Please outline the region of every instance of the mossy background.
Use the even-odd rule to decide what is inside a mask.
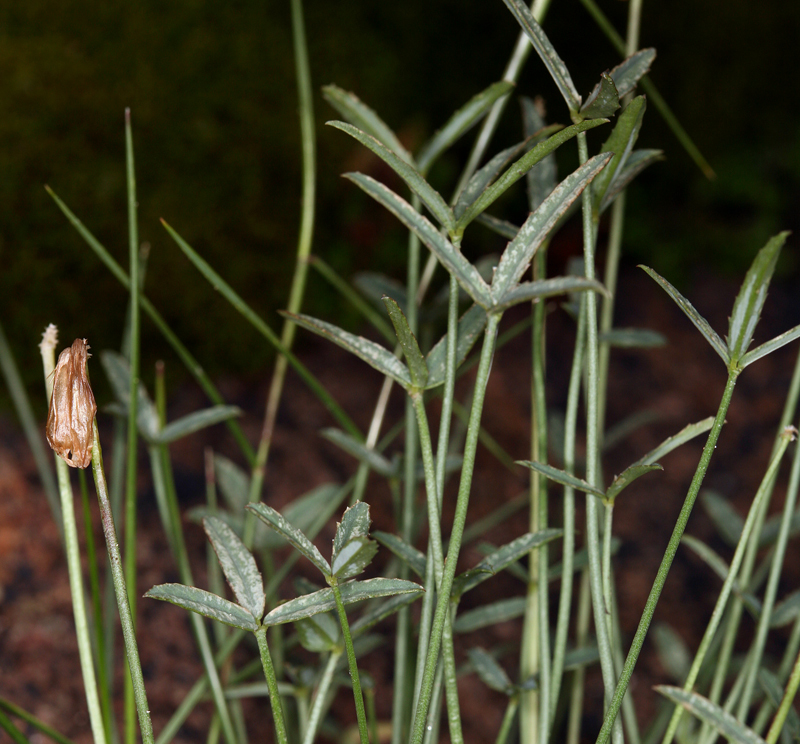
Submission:
[[[41,374],[36,345],[46,323],[58,323],[64,344],[84,335],[95,349],[118,347],[127,296],[61,215],[42,187],[48,183],[123,265],[127,265],[123,109],[132,109],[140,213],[140,239],[152,245],[145,292],[210,372],[260,376],[271,350],[203,281],[158,224],[163,216],[276,328],[280,322],[273,311],[285,302],[297,236],[300,202],[300,145],[288,1],[215,3],[183,0],[96,4],[81,0],[26,0],[0,9],[0,262],[0,318],[33,392]],[[691,279],[698,262],[739,275],[768,236],[800,222],[800,130],[796,109],[800,4],[787,0],[754,6],[743,0],[705,0],[699,3],[645,3],[641,39],[659,51],[652,77],[718,174],[712,183],[703,178],[650,107],[639,144],[664,149],[668,160],[653,167],[632,190],[627,250],[634,260],[646,261],[671,278]],[[500,76],[518,29],[502,2],[342,0],[334,4],[307,0],[305,7],[318,128],[319,194],[314,250],[346,276],[366,268],[402,275],[404,234],[396,222],[338,175],[357,168],[390,178],[356,143],[321,124],[335,115],[318,92],[329,81],[353,91],[375,108],[413,150],[457,107]],[[584,94],[618,58],[577,1],[554,2],[544,26]],[[552,121],[566,121],[566,113],[542,67],[532,55],[518,87],[520,93],[545,96]],[[314,275],[306,307],[313,313],[341,317],[338,300]],[[447,196],[452,189],[464,149],[443,160],[431,176]],[[171,353],[150,323],[143,319],[144,365]],[[511,106],[495,141],[497,148],[520,137]],[[619,29],[624,29],[626,3],[603,2]],[[467,237],[467,251],[495,245],[477,229]],[[796,258],[789,249],[781,262],[784,273],[795,271]],[[171,363],[172,380],[182,375]]]

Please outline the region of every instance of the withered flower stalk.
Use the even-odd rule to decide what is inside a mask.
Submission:
[[[76,339],[71,347],[62,351],[53,373],[53,389],[46,426],[46,437],[52,449],[71,467],[85,468],[91,463],[93,444],[93,423],[97,408],[86,370],[89,347],[85,339]]]

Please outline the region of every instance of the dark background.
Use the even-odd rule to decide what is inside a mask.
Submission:
[[[47,322],[60,325],[63,343],[84,335],[96,350],[119,346],[127,296],[57,210],[42,186],[49,184],[125,267],[127,260],[123,109],[132,108],[140,213],[140,239],[152,245],[145,292],[208,370],[261,379],[271,350],[203,281],[157,222],[163,216],[277,329],[276,309],[284,304],[296,244],[300,203],[300,150],[289,3],[245,0],[225,4],[183,0],[136,3],[28,0],[0,9],[0,318],[32,392],[38,394],[40,366],[36,345]],[[800,207],[800,142],[796,112],[800,7],[796,2],[703,1],[698,3],[645,3],[640,45],[659,50],[651,76],[719,176],[709,183],[690,161],[651,105],[638,144],[664,149],[668,160],[649,169],[631,191],[626,247],[628,261],[647,262],[688,292],[699,267],[739,277],[758,248],[777,230],[797,228]],[[333,4],[310,0],[305,7],[317,120],[319,192],[314,250],[346,276],[367,267],[403,278],[403,229],[338,174],[356,168],[387,177],[354,141],[322,124],[335,116],[318,91],[331,81],[358,94],[384,117],[410,149],[417,148],[461,103],[500,77],[518,32],[501,0],[467,3],[446,0],[393,3],[345,0]],[[584,95],[618,56],[577,1],[554,2],[544,26]],[[518,86],[519,93],[545,96],[551,121],[567,121],[566,110],[538,60],[532,54]],[[306,310],[351,325],[357,318],[341,315],[340,302],[313,273]],[[448,197],[471,139],[440,163],[430,177]],[[146,317],[143,321],[144,365],[170,352]],[[520,138],[517,108],[511,105],[493,144],[493,151]],[[498,248],[480,227],[467,234],[466,251]],[[797,277],[793,237],[779,268],[785,282]],[[626,2],[602,3],[620,30],[624,29]],[[574,148],[564,148],[561,177],[569,171]],[[522,203],[509,200],[509,215],[520,222]],[[182,379],[177,364],[171,363],[171,380]]]

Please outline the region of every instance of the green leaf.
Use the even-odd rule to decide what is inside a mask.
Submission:
[[[602,343],[607,343],[611,346],[617,348],[654,348],[662,346],[666,343],[666,339],[661,333],[649,329],[629,328],[615,328],[599,335],[598,340]]]
[[[764,667],[760,667],[758,671],[758,680],[773,708],[777,710],[780,706],[785,693],[781,686],[777,676]],[[800,739],[800,717],[795,709],[790,706],[784,725],[784,729],[791,737],[794,742]]]
[[[469,659],[478,676],[489,688],[509,695],[515,693],[515,688],[508,676],[492,655],[483,649],[478,647],[467,650]]]
[[[413,157],[402,145],[395,134],[375,112],[352,93],[344,90],[334,85],[327,85],[322,88],[324,98],[349,122],[373,137],[390,150],[410,164],[414,163]]]
[[[456,367],[462,364],[485,328],[488,316],[485,310],[478,305],[474,305],[462,316],[458,323],[456,351]],[[446,370],[447,333],[436,344],[427,355],[426,360],[428,372],[427,390],[443,384]]]
[[[660,285],[693,323],[723,360],[727,366],[730,360],[727,345],[713,329],[705,318],[701,316],[691,303],[673,286],[656,272],[647,266],[639,266]]]
[[[320,613],[334,610],[336,606],[333,590],[329,587],[289,601],[275,608],[264,617],[263,625],[270,626],[292,622],[305,617],[311,617]],[[377,578],[363,581],[353,581],[339,585],[344,605],[368,599],[405,594],[420,594],[424,592],[423,587],[412,582],[399,579]]]
[[[331,575],[331,567],[311,541],[299,530],[290,524],[288,520],[276,510],[262,503],[248,504],[247,508],[258,516],[263,522],[286,538],[297,550],[309,560],[327,577]]]
[[[144,597],[163,600],[231,626],[254,632],[258,629],[257,619],[243,607],[204,590],[179,584],[164,584],[155,586],[145,593]]]
[[[429,374],[425,359],[421,352],[416,338],[410,328],[406,318],[399,306],[391,297],[385,296],[383,300],[395,330],[399,342],[404,354],[411,380],[412,387],[421,390],[426,387]]]
[[[500,600],[459,614],[453,626],[454,632],[459,633],[472,632],[502,622],[508,621],[520,617],[524,614],[527,601],[526,597],[513,597],[508,599]]]
[[[401,608],[416,600],[417,594],[411,593],[393,596],[383,601],[376,603],[372,603],[364,614],[355,621],[350,624],[351,635],[355,638],[364,634],[375,625],[382,620],[390,616],[396,612]]]
[[[608,292],[599,281],[579,276],[565,276],[519,283],[507,292],[493,307],[494,312],[504,311],[517,304],[574,292],[593,291],[608,296]]]
[[[382,301],[383,296],[390,296],[398,303],[404,313],[407,313],[407,299],[405,286],[396,280],[378,272],[363,271],[356,274],[353,280],[354,285],[381,311],[381,319],[386,325],[389,330],[389,340],[393,343],[396,337],[389,324],[383,315],[384,309]]]
[[[622,473],[616,476],[606,491],[605,498],[606,502],[613,503],[620,492],[634,481],[647,473],[657,470],[663,470],[662,466],[658,464],[634,464],[625,469]]]
[[[780,251],[789,233],[785,231],[770,239],[766,245],[758,253],[746,275],[745,279],[735,300],[730,318],[727,342],[731,360],[736,363],[744,356],[750,344],[764,304],[769,286]]]
[[[452,596],[457,599],[464,593],[521,558],[532,550],[563,535],[563,531],[558,529],[547,529],[532,533],[528,533],[503,546],[484,558],[478,565],[456,577],[453,585]]]
[[[332,651],[339,643],[340,635],[340,626],[336,618],[330,613],[321,613],[311,617],[303,618],[294,623],[301,645],[307,650],[317,653]]]
[[[501,237],[507,240],[513,240],[516,236],[520,227],[507,220],[503,220],[484,213],[476,218],[477,222]]]
[[[597,489],[586,481],[564,471],[549,465],[532,461],[517,461],[517,464],[522,465],[538,472],[544,475],[551,480],[560,484],[589,494],[600,498],[604,498],[606,494],[602,491]]]
[[[587,120],[563,129],[537,145],[511,165],[497,180],[482,193],[458,220],[456,229],[462,233],[467,225],[490,206],[498,198],[529,171],[532,167],[543,160],[560,146],[581,132],[589,130],[606,123],[608,120],[597,119]]]
[[[255,618],[259,618],[264,614],[265,604],[265,597],[262,578],[252,554],[228,525],[218,518],[208,517],[203,520],[204,528],[213,546],[224,574],[239,604],[250,612]]]
[[[418,154],[417,160],[420,171],[426,174],[436,159],[484,116],[489,111],[496,101],[510,93],[514,89],[514,84],[508,81],[498,81],[473,97],[462,107],[455,112],[446,123],[422,148]]]
[[[796,590],[783,599],[780,603],[776,604],[770,617],[770,628],[782,627],[791,623],[795,622],[800,614],[800,590]]]
[[[576,89],[566,66],[557,53],[551,43],[525,3],[520,0],[503,0],[510,10],[528,38],[556,84],[571,112],[576,112],[580,109],[581,98]]]
[[[601,148],[601,153],[613,153],[613,157],[607,168],[593,183],[592,191],[594,208],[599,213],[603,200],[616,177],[622,172],[635,143],[641,126],[646,105],[646,100],[643,95],[633,99],[619,116],[616,124],[609,137]]]
[[[424,579],[426,571],[426,557],[422,552],[405,542],[400,537],[393,534],[380,531],[375,531],[372,535],[377,541],[386,547],[410,567],[420,578]]]
[[[606,191],[598,207],[600,213],[604,212],[613,202],[618,195],[645,169],[652,164],[663,159],[663,151],[656,149],[641,149],[632,151]]]
[[[361,573],[374,557],[377,550],[377,544],[369,538],[370,517],[368,504],[361,502],[357,502],[346,510],[341,521],[338,525],[333,542],[332,567],[332,574],[341,580],[349,579]]]
[[[403,387],[408,389],[411,384],[411,380],[409,372],[405,365],[391,352],[384,347],[363,337],[348,332],[331,324],[303,314],[295,314],[282,311],[283,316],[291,319],[302,327],[330,340],[341,347],[357,356],[375,369],[399,383]]]
[[[612,157],[608,154],[593,157],[560,183],[534,213],[526,220],[515,238],[504,250],[492,281],[491,292],[494,304],[502,303],[506,294],[515,287],[529,266],[536,251],[548,236],[558,220],[586,187],[598,174]]]
[[[660,685],[655,687],[657,691],[675,703],[682,706],[702,721],[712,727],[730,741],[740,744],[765,744],[765,741],[752,730],[741,723],[732,715],[716,704],[704,697],[694,692],[688,692],[676,687]]]
[[[220,491],[230,508],[237,514],[243,511],[249,499],[250,487],[250,476],[243,469],[224,456],[215,453],[214,458],[215,478]]]
[[[610,118],[620,107],[620,95],[612,78],[608,72],[604,72],[580,110],[580,115],[585,119]]]
[[[664,623],[657,623],[653,629],[653,639],[655,643],[659,661],[671,678],[679,682],[685,680],[689,672],[692,659],[689,649],[678,633],[670,626]]]
[[[644,465],[653,464],[657,460],[664,456],[678,447],[703,433],[710,430],[713,424],[714,417],[707,417],[707,418],[695,423],[688,425],[676,434],[668,438],[646,455],[635,463],[637,465]]]
[[[656,50],[652,48],[645,48],[630,56],[610,71],[610,76],[613,80],[620,99],[633,90],[640,79],[647,74],[656,56]]]
[[[528,196],[528,207],[530,211],[535,211],[557,184],[557,166],[555,156],[551,155],[541,160],[527,172],[526,177]],[[523,96],[521,99],[524,132],[527,137],[531,137],[536,134],[545,130],[544,107],[542,103]]]
[[[412,192],[416,194],[446,230],[451,231],[456,223],[453,213],[443,198],[425,179],[422,174],[400,157],[384,146],[378,140],[353,126],[344,122],[330,121],[326,125],[342,130],[360,142],[388,164],[405,182]]]
[[[744,368],[753,362],[795,340],[800,337],[800,324],[792,329],[783,333],[767,342],[757,347],[740,358],[739,363],[740,368]]]
[[[398,464],[391,462],[373,448],[368,447],[364,444],[340,429],[326,428],[320,431],[321,435],[361,462],[366,464],[378,474],[386,478],[396,478],[400,476]]]
[[[164,426],[156,436],[153,441],[158,444],[168,444],[195,432],[222,422],[234,417],[242,415],[242,411],[239,407],[232,405],[218,405],[201,410],[180,418]]]
[[[702,504],[713,523],[718,533],[728,546],[733,547],[737,545],[741,536],[744,526],[744,521],[727,499],[713,491],[703,491],[700,496]]]
[[[361,173],[349,173],[344,176],[351,180],[396,216],[405,225],[417,235],[423,244],[427,246],[436,256],[448,272],[454,275],[467,294],[479,305],[487,307],[491,300],[489,287],[474,267],[425,217],[420,214],[406,201],[382,184]]]
[[[130,396],[130,366],[127,359],[115,351],[104,350],[99,353],[101,363],[114,392],[115,397],[121,406],[120,411],[127,418]],[[154,442],[159,433],[160,425],[158,413],[154,404],[148,394],[144,385],[141,381],[137,388],[137,427],[142,437],[150,443]]]

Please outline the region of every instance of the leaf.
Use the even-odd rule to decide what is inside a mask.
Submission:
[[[731,360],[736,363],[744,356],[750,344],[764,304],[769,286],[780,251],[789,233],[785,231],[775,236],[760,250],[748,271],[734,303],[730,318],[727,342]]]
[[[510,695],[515,691],[514,686],[506,673],[498,663],[493,656],[481,648],[472,648],[467,651],[471,663],[481,681],[491,689]]]
[[[386,147],[408,163],[413,164],[414,160],[410,153],[403,147],[394,133],[373,110],[352,93],[344,90],[335,85],[327,85],[322,88],[324,98],[349,122],[373,137]]]
[[[485,328],[488,317],[486,311],[478,305],[473,305],[461,318],[458,324],[456,350],[456,368],[462,364]],[[426,360],[428,372],[427,390],[443,384],[446,370],[447,340],[446,333],[436,344],[427,355]]]
[[[326,125],[342,130],[360,142],[388,164],[405,182],[413,193],[417,195],[446,230],[451,231],[455,224],[455,216],[443,198],[425,179],[420,172],[377,140],[356,127],[343,122],[329,121]]]
[[[662,346],[666,343],[666,339],[661,333],[649,329],[631,328],[614,328],[599,335],[598,340],[602,343],[607,343],[611,346],[617,348],[654,348]]]
[[[792,329],[785,332],[745,354],[739,361],[739,365],[742,369],[757,360],[778,349],[800,337],[800,324]]]
[[[502,303],[507,292],[515,286],[529,266],[536,251],[548,236],[558,220],[585,188],[598,174],[612,157],[608,154],[593,157],[562,181],[532,215],[526,221],[520,229],[515,239],[507,246],[502,255],[492,282],[491,291],[494,304]]]
[[[658,464],[633,464],[627,468],[620,474],[616,476],[606,491],[605,497],[605,501],[612,504],[621,491],[628,486],[634,481],[647,473],[657,470],[663,470],[662,466]]]
[[[231,509],[238,514],[242,511],[248,502],[250,490],[250,475],[229,459],[216,453],[214,457],[215,478],[220,491]]]
[[[370,177],[360,173],[349,173],[344,176],[352,181],[396,216],[405,225],[417,235],[423,244],[433,252],[448,272],[454,275],[467,294],[479,305],[487,307],[491,301],[489,287],[471,263],[445,238],[436,229],[430,222],[401,197]]]
[[[341,523],[338,524],[333,543],[332,566],[332,574],[340,580],[349,579],[361,573],[374,557],[377,550],[377,544],[369,538],[370,517],[368,504],[357,501],[354,505],[345,510]]]
[[[355,335],[333,325],[309,316],[281,311],[283,316],[291,319],[302,327],[328,339],[358,357],[383,374],[393,379],[406,389],[412,384],[409,372],[405,365],[391,352],[384,347],[363,337]]]
[[[195,432],[241,415],[242,411],[239,407],[232,405],[217,405],[193,413],[176,420],[164,426],[156,436],[154,442],[160,444],[168,444]]]
[[[404,354],[411,380],[412,387],[418,390],[422,390],[426,387],[428,379],[428,370],[425,359],[420,350],[417,340],[412,331],[405,316],[397,303],[391,297],[385,296],[383,300],[395,330],[399,342]]]
[[[334,610],[336,606],[333,590],[329,587],[288,601],[266,614],[262,624],[268,626],[292,622],[305,617],[311,617],[320,613]],[[364,600],[401,594],[420,594],[425,591],[420,585],[401,579],[377,578],[368,580],[348,582],[340,585],[340,589],[343,603],[348,604]]]
[[[400,594],[378,603],[372,603],[364,614],[355,621],[350,624],[351,635],[355,638],[365,633],[380,621],[393,614],[403,607],[416,600],[417,595],[413,593],[408,594]]]
[[[520,0],[504,0],[536,51],[559,89],[570,111],[575,113],[580,109],[581,98],[576,89],[566,66],[557,53],[542,29],[525,3]]]
[[[776,675],[762,666],[758,671],[758,680],[766,695],[773,709],[778,709],[785,694]],[[800,717],[794,708],[790,707],[785,720],[784,729],[791,737],[794,742],[800,739]]]
[[[607,192],[611,187],[617,175],[621,173],[637,139],[644,115],[646,104],[645,96],[639,96],[631,101],[619,116],[617,122],[608,138],[601,148],[601,153],[613,153],[613,157],[607,168],[593,183],[592,192],[594,209],[599,213],[601,205]]]
[[[426,173],[437,158],[474,125],[488,112],[497,100],[509,94],[514,87],[514,83],[507,81],[500,81],[493,84],[473,97],[462,107],[455,112],[446,123],[422,148],[418,154],[417,159],[420,172]]]
[[[780,603],[776,604],[770,617],[770,628],[782,627],[791,623],[795,622],[800,614],[800,590],[796,590],[790,594],[785,598]]]
[[[321,613],[311,617],[299,619],[294,625],[301,645],[307,650],[318,653],[329,652],[338,645],[340,637],[340,625],[331,613]]]
[[[530,211],[535,211],[557,184],[557,166],[555,156],[551,154],[540,161],[531,168],[526,175],[528,194],[528,206]],[[521,97],[524,132],[528,138],[545,129],[546,123],[544,119],[544,106],[539,100],[535,101],[527,97]]]
[[[686,644],[677,632],[670,626],[664,623],[657,623],[653,629],[653,637],[656,647],[659,660],[669,676],[673,679],[680,682],[686,679],[690,669],[692,658],[689,650]]]
[[[517,464],[522,465],[538,472],[544,475],[551,480],[564,486],[576,489],[600,498],[605,498],[605,493],[591,485],[586,481],[564,471],[549,465],[532,461],[517,461]]]
[[[263,522],[286,538],[296,549],[316,566],[327,578],[331,573],[331,567],[318,550],[302,532],[291,525],[286,518],[274,509],[262,503],[249,504],[245,507],[257,515]]]
[[[399,305],[405,314],[407,311],[407,299],[405,286],[396,280],[377,272],[363,271],[355,275],[353,282],[358,289],[383,312],[382,298],[387,295],[393,298]],[[391,336],[390,340],[394,342],[394,334],[390,331]],[[381,319],[390,328],[382,314]]]
[[[228,525],[218,518],[208,517],[203,520],[204,528],[212,544],[226,578],[239,604],[250,612],[256,618],[260,618],[265,612],[265,597],[262,578],[252,554]]]
[[[527,601],[526,597],[513,597],[508,599],[500,600],[459,614],[453,626],[453,631],[457,633],[472,632],[502,622],[520,617],[524,614]]]
[[[620,107],[620,96],[613,79],[608,72],[604,72],[580,110],[580,115],[585,119],[604,118],[610,118]]]
[[[148,598],[163,600],[231,626],[254,632],[259,628],[256,618],[244,608],[236,604],[204,590],[179,584],[163,584],[151,588],[144,596]]]
[[[407,543],[398,536],[381,531],[377,531],[372,534],[377,541],[386,547],[412,569],[418,576],[424,580],[426,569],[426,556],[420,551]]]
[[[501,300],[492,307],[495,312],[504,311],[508,308],[518,304],[574,292],[593,291],[608,296],[608,292],[598,280],[577,276],[565,276],[520,283],[506,293]]]
[[[104,350],[99,353],[101,363],[114,392],[115,397],[122,407],[123,415],[127,416],[130,396],[130,366],[128,361],[120,354],[114,351]],[[160,426],[158,413],[145,388],[144,384],[140,382],[137,388],[137,427],[141,435],[149,442],[153,442],[158,435]]]
[[[618,195],[647,167],[656,162],[664,159],[662,150],[654,149],[640,149],[632,151],[612,182],[609,186],[598,207],[600,213],[604,212],[613,202]]]
[[[647,74],[656,56],[656,50],[652,48],[645,48],[634,53],[614,68],[609,73],[615,84],[619,97],[623,97],[633,90],[640,79]]]
[[[742,724],[732,715],[716,704],[704,697],[694,692],[688,692],[676,687],[661,685],[654,687],[657,691],[675,703],[682,706],[702,721],[712,727],[730,741],[740,744],[766,744],[764,740],[751,729]]]
[[[743,531],[744,521],[732,506],[729,501],[719,494],[713,491],[703,491],[700,496],[702,504],[712,521],[718,533],[728,545],[732,547],[737,545]]]
[[[452,596],[457,599],[466,592],[493,575],[506,568],[533,550],[561,536],[564,531],[557,529],[547,529],[532,533],[528,533],[503,546],[484,558],[478,565],[456,577],[453,584]]]
[[[592,129],[608,122],[602,119],[586,120],[563,129],[537,145],[514,163],[490,186],[483,192],[457,221],[457,231],[462,232],[466,226],[485,210],[534,166],[552,153],[561,145],[581,132]]]
[[[723,360],[727,366],[730,360],[727,345],[713,329],[706,319],[702,317],[688,300],[666,280],[653,270],[648,267],[640,265],[643,270],[661,286],[693,323]]]
[[[397,463],[392,463],[373,448],[368,447],[364,444],[340,429],[326,428],[319,431],[322,436],[336,445],[349,454],[366,464],[378,474],[386,478],[396,478],[400,475]]]

